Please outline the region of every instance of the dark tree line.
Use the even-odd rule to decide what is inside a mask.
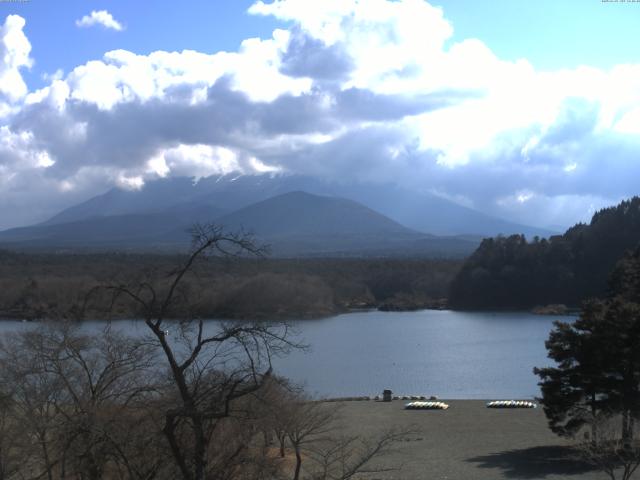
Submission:
[[[545,239],[534,238],[530,243],[521,235],[486,239],[464,264],[452,283],[450,293],[450,302],[455,308],[495,308],[531,308],[537,305],[558,304],[577,306],[585,299],[604,296],[607,292],[607,278],[617,261],[622,258],[626,251],[636,248],[640,241],[640,197],[635,197],[614,207],[604,209],[596,213],[589,224],[579,224],[567,230],[564,234]]]
[[[198,275],[186,278],[184,284],[199,301],[193,307],[199,316],[210,318],[272,319],[277,318],[313,318],[331,315],[354,308],[373,308],[383,305],[419,307],[446,296],[449,284],[461,265],[459,260],[413,259],[283,259],[242,257],[238,258],[214,258],[197,266]],[[67,254],[20,253],[0,251],[0,317],[36,319],[57,317],[78,318],[72,307],[82,301],[89,288],[107,283],[125,282],[141,277],[141,271],[149,274],[166,271],[185,260],[185,256],[117,253]],[[110,312],[113,317],[132,318],[137,308],[133,302],[119,302],[117,311]],[[89,312],[94,319],[102,312]]]

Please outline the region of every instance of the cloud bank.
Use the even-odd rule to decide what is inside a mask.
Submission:
[[[638,193],[637,180],[640,176],[640,65],[628,64],[604,70],[586,66],[570,70],[536,71],[526,59],[511,62],[499,59],[480,39],[451,42],[454,26],[446,18],[446,13],[422,0],[327,0],[320,2],[281,0],[269,4],[258,1],[249,10],[250,14],[274,16],[291,27],[274,31],[270,39],[247,38],[237,52],[155,51],[145,56],[121,49],[77,67],[38,91],[28,91],[19,71],[31,65],[29,40],[23,35],[24,19],[8,16],[1,30],[0,97],[0,227],[31,223],[113,185],[137,189],[156,177],[185,175],[198,177],[223,173],[292,172],[338,179],[398,183],[418,190],[431,192],[481,210],[533,225],[565,225],[586,217],[589,211]]]

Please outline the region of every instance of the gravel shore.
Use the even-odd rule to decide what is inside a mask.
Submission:
[[[485,406],[486,402],[477,400],[459,400],[445,401],[451,407],[447,410],[404,410],[405,401],[396,400],[390,403],[367,401],[341,402],[340,407],[341,423],[349,434],[356,434],[371,438],[387,429],[395,427],[412,429],[416,432],[397,445],[392,453],[380,459],[377,466],[390,467],[402,466],[399,471],[371,473],[361,478],[381,480],[421,480],[444,479],[452,480],[537,479],[553,480],[560,479],[603,479],[604,475],[571,458],[569,443],[559,438],[549,430],[542,409],[490,409]]]

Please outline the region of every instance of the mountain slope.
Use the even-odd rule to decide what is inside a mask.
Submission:
[[[194,192],[194,185],[191,179],[183,177],[168,180],[162,179],[145,184],[144,188],[140,190],[124,190],[113,188],[103,194],[99,195],[79,204],[66,209],[40,225],[49,225],[74,222],[95,217],[148,213],[156,213],[164,211],[169,208],[188,203],[192,199]]]
[[[254,204],[219,218],[218,222],[231,231],[242,229],[252,231],[260,242],[267,242],[276,255],[297,255],[346,254],[349,252],[386,254],[397,255],[397,250],[433,236],[413,231],[382,215],[354,201],[341,198],[325,197],[302,192],[290,192]],[[466,243],[469,248],[473,243]]]
[[[417,192],[393,185],[329,182],[307,176],[289,175],[266,175],[259,175],[207,177],[195,183],[190,179],[182,178],[163,179],[148,183],[140,191],[125,191],[114,189],[63,211],[43,224],[48,225],[85,219],[92,217],[121,214],[156,213],[171,207],[199,205],[216,208],[221,211],[228,213],[281,194],[296,191],[303,191],[312,194],[346,198],[360,203],[387,216],[409,228],[427,233],[442,235],[471,235],[488,236],[502,234],[522,233],[528,236],[550,236],[553,232],[505,221],[462,206],[430,194]]]
[[[352,200],[314,195],[303,192],[290,192],[261,201],[225,215],[201,205],[174,207],[162,213],[129,214],[94,217],[66,223],[46,224],[0,232],[0,243],[25,247],[108,248],[183,250],[191,243],[187,229],[196,221],[215,221],[229,231],[245,230],[255,233],[257,243],[270,245],[275,256],[410,256],[456,256],[467,255],[477,246],[477,242],[466,239],[436,237],[411,230],[384,216]]]
[[[276,196],[241,209],[218,219],[220,223],[233,230],[243,227],[253,229],[256,234],[265,236],[316,235],[386,235],[390,234],[422,237],[426,235],[411,230],[357,202],[341,198],[325,197],[298,191]]]
[[[192,225],[197,222],[212,221],[221,214],[214,209],[198,206],[188,209],[173,208],[162,213],[130,214],[93,217],[65,223],[43,224],[30,227],[23,227],[0,232],[0,243],[26,246],[53,247],[132,247],[158,244],[158,239],[177,229],[184,232]]]
[[[528,237],[538,236],[547,237],[555,233],[551,231],[515,223],[491,216],[431,194],[417,192],[394,185],[379,186],[375,188],[368,188],[361,185],[352,186],[351,194],[342,196],[356,200],[412,229],[439,235],[467,235],[484,237],[497,235],[522,234]]]

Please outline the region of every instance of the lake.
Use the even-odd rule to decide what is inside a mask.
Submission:
[[[525,313],[464,312],[425,310],[414,312],[385,312],[371,311],[345,314],[324,319],[295,322],[301,341],[311,346],[308,352],[296,352],[275,361],[276,372],[304,384],[310,394],[330,397],[380,394],[386,387],[401,395],[436,395],[441,398],[456,399],[486,399],[531,398],[538,395],[537,378],[532,372],[533,367],[551,365],[544,344],[555,319],[571,321],[572,317],[541,316]],[[144,324],[132,321],[114,322],[132,334],[144,332]],[[0,333],[27,327],[31,324],[17,322],[1,322]],[[104,323],[87,321],[86,329],[99,329]]]
[[[436,395],[441,398],[458,399],[529,398],[539,395],[536,376],[532,372],[533,367],[553,365],[546,355],[544,343],[557,317],[535,315],[527,313],[490,313],[425,310],[414,312],[372,312],[352,313],[325,319],[298,323],[302,336],[311,347],[311,351],[305,354],[298,352],[278,362],[278,370],[290,378],[306,382],[309,392],[327,396],[342,396],[380,394],[385,387],[399,394],[418,395]]]

